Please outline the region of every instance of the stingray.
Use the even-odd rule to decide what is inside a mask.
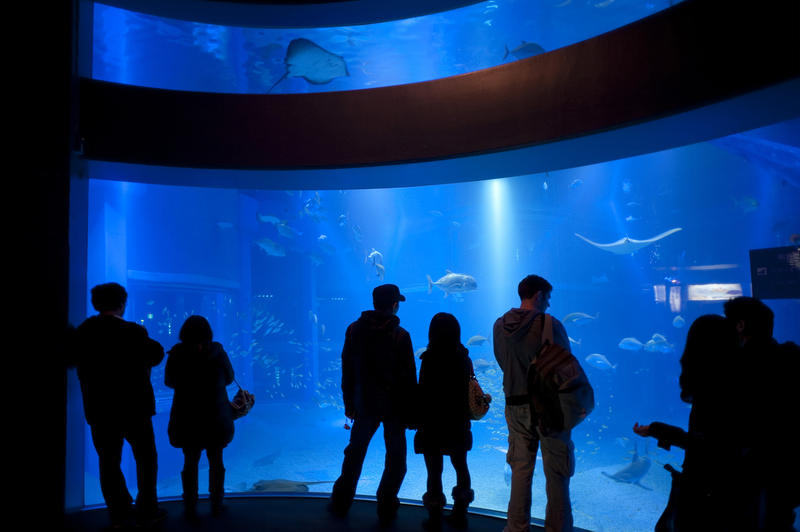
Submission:
[[[590,244],[602,250],[621,255],[630,254],[657,241],[662,239],[678,231],[682,230],[682,228],[673,228],[651,238],[643,240],[632,239],[626,236],[615,242],[606,244],[602,244],[592,241],[576,232],[575,235]]]
[[[293,40],[289,43],[284,61],[287,70],[273,85],[267,92],[271,92],[275,87],[287,77],[301,77],[311,84],[326,84],[338,77],[349,76],[346,63],[342,57],[326,50],[308,39],[300,38]]]
[[[647,490],[652,490],[652,489],[642,485],[640,481],[650,468],[651,462],[647,456],[639,457],[638,452],[638,447],[635,445],[634,454],[631,463],[612,475],[602,471],[602,474],[618,482],[625,483],[634,484]]]
[[[275,479],[271,480],[261,480],[254,483],[250,491],[269,492],[309,492],[309,487],[307,486],[314,484],[331,483],[334,481],[295,481],[283,479]]]

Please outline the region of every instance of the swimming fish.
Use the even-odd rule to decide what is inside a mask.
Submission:
[[[590,244],[602,250],[621,255],[630,254],[642,248],[650,245],[678,231],[682,230],[682,228],[674,228],[648,239],[642,240],[632,239],[626,236],[614,242],[606,244],[602,244],[592,241],[576,232],[575,235]]]
[[[672,320],[672,325],[677,328],[681,328],[685,326],[685,320],[682,316],[678,315]]]
[[[625,350],[636,351],[643,349],[644,345],[637,339],[633,337],[626,337],[619,342],[618,347]]]
[[[300,38],[293,40],[289,43],[284,61],[287,70],[272,86],[267,92],[271,92],[275,87],[287,77],[301,77],[311,84],[326,84],[338,77],[349,76],[347,66],[343,58],[326,50],[308,39]]]
[[[545,52],[543,47],[535,43],[530,43],[523,40],[520,45],[510,50],[506,44],[505,49],[505,53],[502,60],[505,60],[509,55],[513,55],[518,60],[534,56]]]
[[[286,256],[286,252],[284,248],[279,244],[275,242],[268,238],[263,238],[254,242],[255,244],[267,254],[273,256],[281,257]]]
[[[573,323],[579,325],[592,320],[596,319],[600,314],[593,316],[580,312],[573,312],[565,316],[562,320],[563,324]]]
[[[378,263],[376,265],[375,263],[376,273],[377,277],[382,281],[385,277],[386,272],[385,268],[382,264]]]
[[[477,289],[477,283],[474,277],[466,274],[456,273],[446,270],[446,275],[435,281],[427,274],[428,286],[428,293],[431,293],[433,286],[437,286],[445,293],[444,297],[452,293],[461,293],[471,291]]]
[[[266,223],[270,223],[274,225],[275,225],[281,222],[280,221],[277,217],[270,215],[268,215],[257,213],[257,219],[261,222]]]
[[[288,225],[286,221],[275,224],[279,234],[287,238],[293,238],[300,235],[303,233],[295,229]]]
[[[650,468],[651,462],[649,458],[645,456],[641,458],[638,454],[638,446],[635,446],[631,463],[612,475],[602,471],[602,474],[618,482],[635,484],[644,489],[652,491],[652,489],[642,485],[640,481]]]
[[[487,338],[479,335],[475,335],[468,339],[466,345],[469,346],[475,345],[479,346],[486,342]]]
[[[276,479],[272,480],[261,480],[254,483],[250,490],[251,491],[268,492],[308,492],[309,490],[308,486],[313,484],[332,483],[335,481],[295,481],[283,479]]]
[[[382,264],[383,259],[383,255],[378,251],[374,248],[372,248],[370,253],[365,257],[365,264],[371,261],[372,265]]]
[[[603,370],[616,369],[617,364],[613,365],[610,362],[604,355],[597,353],[588,355],[584,360],[593,367]]]

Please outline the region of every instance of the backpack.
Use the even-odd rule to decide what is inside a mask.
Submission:
[[[594,391],[583,369],[571,352],[553,341],[552,315],[545,314],[542,335],[542,344],[537,355],[529,366],[527,375],[529,396],[532,410],[535,414],[540,429],[544,429],[549,432],[556,431],[571,430],[587,417],[594,408]]]

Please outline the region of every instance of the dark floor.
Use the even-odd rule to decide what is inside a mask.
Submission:
[[[197,522],[187,522],[182,515],[183,506],[180,500],[161,500],[161,506],[169,512],[166,520],[154,527],[156,531],[226,532],[293,531],[329,531],[333,532],[356,531],[420,531],[422,522],[427,516],[427,512],[418,502],[404,501],[392,526],[381,528],[378,523],[374,500],[356,500],[346,518],[340,519],[333,517],[326,511],[327,497],[299,496],[259,496],[237,497],[226,497],[226,513],[221,517],[215,518],[210,515],[208,501],[201,501],[198,510],[199,518]],[[106,508],[96,508],[68,514],[66,518],[66,531],[92,532],[104,530],[109,524]],[[501,532],[506,521],[501,514],[494,515],[481,511],[481,513],[469,513],[468,530],[474,532]],[[540,526],[534,525],[531,529],[536,532],[545,530]],[[443,532],[453,530],[444,523]]]

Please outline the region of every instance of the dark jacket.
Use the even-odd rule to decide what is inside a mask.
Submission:
[[[419,379],[419,427],[414,440],[414,449],[417,454],[430,453],[448,455],[469,451],[472,447],[468,394],[470,376],[473,374],[473,367],[466,348],[460,344],[447,349],[429,349],[423,353]]]
[[[91,425],[113,422],[118,423],[155,415],[155,398],[150,378],[151,368],[163,361],[164,349],[158,342],[149,338],[146,329],[138,324],[110,315],[97,315],[87,319],[74,331],[71,357],[77,368],[82,391],[86,421]]]
[[[180,448],[214,448],[223,447],[232,441],[234,430],[232,411],[225,386],[233,382],[234,373],[229,359],[221,344],[212,341],[210,350],[198,351],[196,347],[181,343],[174,346],[169,352],[165,373],[165,385],[175,390],[169,420],[168,433],[171,445]]]
[[[506,397],[527,395],[527,374],[529,365],[540,349],[545,314],[532,310],[517,308],[513,308],[496,320],[493,330],[493,341],[495,357],[503,372],[503,386]],[[566,330],[559,320],[553,317],[552,321],[554,342],[569,351],[570,347]]]
[[[398,420],[410,425],[413,421],[416,386],[416,368],[411,340],[407,331],[399,326],[399,317],[379,311],[364,311],[359,319],[349,325],[346,331],[342,355],[342,386],[345,411],[354,415],[356,419],[362,416],[376,417],[382,420]]]

